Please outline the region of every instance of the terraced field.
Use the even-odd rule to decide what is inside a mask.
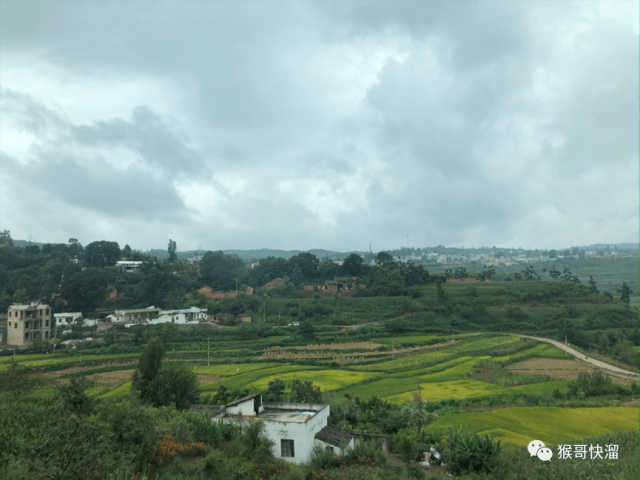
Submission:
[[[205,366],[199,366],[194,369],[196,374],[205,375],[213,375],[225,377],[241,374],[251,371],[269,368],[277,366],[284,366],[288,364],[276,363],[255,363],[251,364],[228,364]]]
[[[209,384],[201,385],[199,390],[209,392],[218,390],[223,385],[230,390],[245,388],[246,386],[263,378],[271,376],[276,376],[292,372],[300,372],[308,370],[321,370],[317,367],[294,365],[286,365],[250,371],[243,374],[238,374]]]
[[[281,374],[277,374],[266,377],[247,385],[246,388],[254,390],[266,389],[269,382],[277,379],[281,379],[287,384],[296,379],[302,381],[311,381],[323,390],[333,390],[377,376],[373,373],[361,372],[357,372],[335,369],[337,370],[321,370],[305,371],[301,372],[297,371]]]
[[[637,407],[620,407],[582,408],[576,409],[552,407],[520,407],[492,410],[492,411],[445,415],[427,428],[431,430],[445,431],[453,425],[470,425],[473,431],[498,437],[505,446],[518,447],[526,447],[531,440],[538,439],[548,444],[557,444],[570,443],[585,438],[617,431],[638,430],[639,412]]]

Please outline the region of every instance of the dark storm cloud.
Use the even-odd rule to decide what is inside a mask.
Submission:
[[[156,2],[59,2],[1,2],[0,28],[2,124],[5,184],[26,184],[29,177],[58,205],[79,206],[97,214],[105,225],[117,218],[126,223],[124,242],[153,248],[168,232],[182,244],[229,248],[364,248],[370,241],[382,249],[402,245],[408,232],[417,245],[476,243],[545,246],[593,243],[592,236],[606,230],[619,242],[637,239],[638,83],[638,33],[636,4],[610,2]],[[3,204],[23,208],[3,193]],[[104,232],[82,225],[88,235]],[[31,203],[27,215],[37,216]]]

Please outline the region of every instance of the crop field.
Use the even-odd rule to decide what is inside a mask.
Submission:
[[[410,392],[417,389],[416,378],[382,378],[382,379],[350,387],[340,391],[340,394],[348,394],[353,397],[357,396],[363,398],[368,398],[374,396],[384,398],[399,394],[406,392]]]
[[[545,349],[538,352],[536,356],[542,357],[561,358],[569,358],[573,357],[572,355],[559,349],[552,345],[547,344]]]
[[[395,360],[390,360],[378,363],[350,367],[349,369],[369,371],[380,371],[398,369],[412,367],[418,368],[423,365],[437,361],[441,361],[450,358],[454,354],[444,350],[438,350],[395,358]]]
[[[54,365],[62,365],[72,363],[80,363],[85,364],[89,362],[118,359],[129,360],[140,357],[139,353],[133,354],[94,355],[79,355],[71,357],[64,355],[65,356],[35,355],[22,355],[16,358],[20,364],[29,367],[42,367]],[[0,372],[8,367],[8,361],[0,365]],[[35,359],[24,359],[24,357],[35,357]]]
[[[617,431],[638,430],[639,418],[639,409],[632,407],[573,408],[546,407],[518,407],[479,412],[445,415],[427,428],[431,430],[447,431],[448,427],[455,425],[470,425],[472,431],[497,437],[505,446],[518,447],[526,447],[532,439],[538,439],[548,444],[557,444],[572,443],[581,439]]]
[[[473,357],[468,356],[454,358],[428,367],[410,369],[406,369],[400,372],[394,373],[387,373],[387,377],[397,377],[418,376],[431,374],[435,372],[440,372],[448,369],[456,365],[466,362]]]
[[[213,375],[226,377],[246,373],[250,371],[270,368],[276,366],[286,366],[289,364],[273,363],[255,363],[251,364],[226,364],[206,366],[197,366],[194,370],[196,374],[203,375]]]
[[[265,377],[246,386],[246,388],[256,390],[266,389],[269,382],[278,378],[288,384],[295,379],[302,381],[312,381],[314,385],[319,387],[323,390],[333,390],[377,376],[373,373],[363,372],[356,372],[345,370],[335,370],[317,370],[300,372],[296,371],[282,374],[278,374]]]
[[[420,379],[425,382],[437,382],[460,379],[470,373],[473,367],[477,362],[491,358],[488,356],[484,356],[480,357],[475,357],[465,361],[451,368],[424,376]]]
[[[513,336],[501,336],[483,340],[474,341],[467,344],[451,347],[446,350],[458,353],[464,352],[468,352],[486,349],[501,345],[505,345],[517,342],[520,338]]]
[[[130,387],[131,389],[131,382],[128,382],[121,385],[101,396],[100,398],[119,398],[127,396],[131,394]]]
[[[461,399],[505,393],[508,389],[493,384],[471,379],[459,380],[428,383],[421,383],[421,397],[429,401],[438,401],[450,399]],[[412,399],[412,393],[395,396],[389,400],[397,403],[400,402]],[[417,387],[413,389],[417,392]]]
[[[541,343],[531,348],[515,353],[511,355],[493,357],[493,361],[498,362],[503,362],[513,360],[524,357],[529,356],[537,356],[542,352],[546,350],[549,345]]]
[[[265,377],[277,375],[292,372],[297,372],[305,370],[321,370],[317,367],[294,365],[284,365],[286,366],[281,366],[257,370],[255,370],[225,378],[209,384],[201,385],[200,388],[201,391],[217,391],[222,384],[228,389],[231,390],[243,388],[252,383]]]

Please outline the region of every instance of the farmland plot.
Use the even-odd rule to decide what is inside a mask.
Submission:
[[[448,427],[455,425],[470,425],[472,431],[497,437],[505,445],[515,447],[526,447],[532,439],[538,439],[548,444],[556,444],[571,443],[584,438],[601,435],[618,431],[638,430],[639,416],[638,408],[626,407],[578,408],[540,407],[517,407],[489,411],[457,414],[447,414],[429,426],[429,430],[437,430],[446,432]]]
[[[305,371],[301,372],[297,371],[265,377],[246,386],[247,389],[254,390],[266,389],[269,382],[279,378],[287,384],[296,379],[302,381],[312,381],[314,385],[319,387],[323,390],[332,390],[350,385],[375,376],[376,374],[365,372],[356,372],[345,370],[315,370],[311,371]]]

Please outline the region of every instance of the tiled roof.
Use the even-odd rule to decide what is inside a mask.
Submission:
[[[338,446],[349,443],[353,437],[350,434],[339,429],[331,426],[326,426],[321,430],[315,434],[315,438],[331,445]]]

